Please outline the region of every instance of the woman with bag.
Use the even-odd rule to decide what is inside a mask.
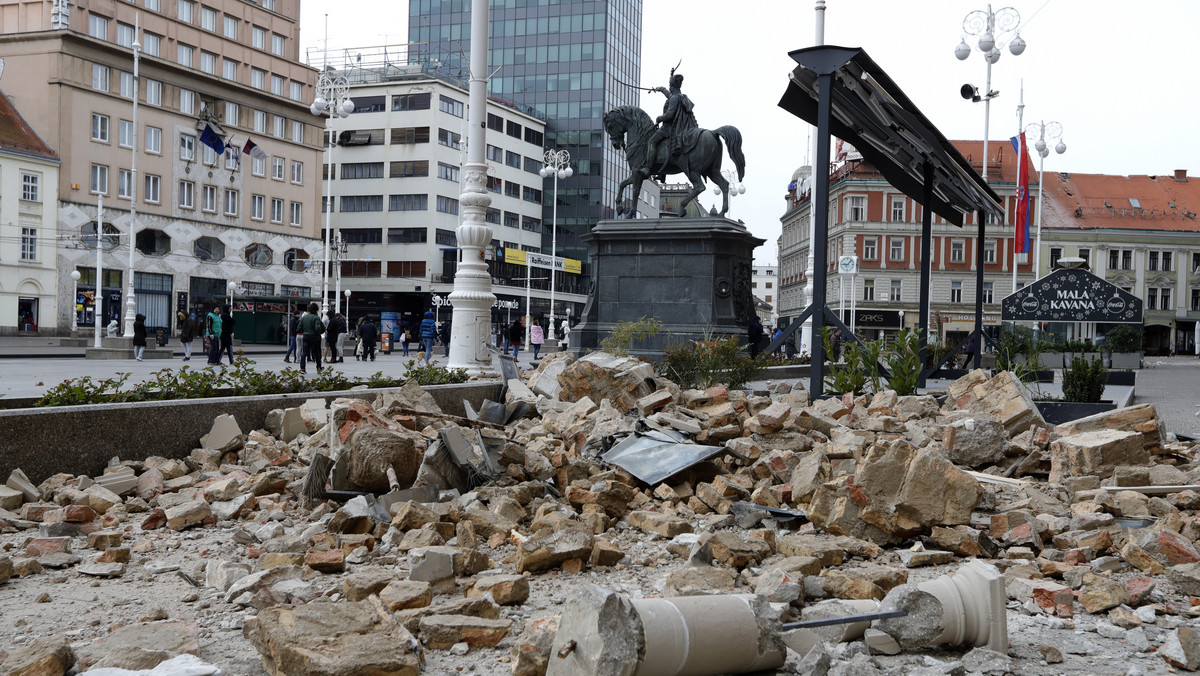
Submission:
[[[177,318],[179,329],[179,337],[184,353],[183,361],[189,361],[192,350],[192,346],[195,336],[195,321],[180,310],[177,314]]]
[[[544,341],[544,332],[539,320],[534,320],[530,329],[530,343],[532,347],[534,360],[539,359],[539,353]]]

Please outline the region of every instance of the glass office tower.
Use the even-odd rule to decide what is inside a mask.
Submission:
[[[616,152],[603,134],[602,115],[614,106],[639,104],[642,0],[490,0],[490,69],[497,72],[489,80],[489,96],[526,108],[546,120],[545,147],[570,151],[575,175],[559,182],[557,255],[587,262],[587,245],[579,238],[601,219],[612,217],[616,186],[628,172],[623,155]],[[409,0],[409,29],[410,55],[437,62],[452,76],[466,79],[470,36],[470,0]],[[552,179],[544,183],[544,251],[551,250]]]

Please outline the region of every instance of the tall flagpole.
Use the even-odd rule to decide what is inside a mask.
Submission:
[[[1019,103],[1017,107],[1018,119],[1018,166],[1017,164],[1018,178],[1020,174],[1021,163],[1025,162],[1026,149],[1024,146],[1024,142],[1020,140],[1023,127],[1023,80],[1022,80]],[[1013,255],[1012,264],[1012,292],[1017,292],[1017,273],[1018,267],[1017,260],[1018,230],[1024,226],[1020,223],[1017,223],[1014,217]],[[984,176],[986,181],[986,156],[985,163]],[[1018,190],[1018,203],[1020,199],[1019,188]]]

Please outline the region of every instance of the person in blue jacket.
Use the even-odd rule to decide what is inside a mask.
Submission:
[[[427,366],[430,362],[434,343],[438,335],[437,325],[432,311],[425,311],[419,330],[419,336],[425,349],[425,362]]]

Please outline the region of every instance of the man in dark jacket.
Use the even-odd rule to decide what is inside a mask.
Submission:
[[[297,339],[300,315],[300,311],[296,311],[290,319],[287,327],[289,347],[285,355],[284,363],[291,363],[292,357],[297,355]]]
[[[329,349],[330,355],[329,363],[335,363],[341,361],[338,346],[338,334],[344,330],[339,323],[336,313],[331,309],[327,311],[328,323],[326,337],[326,344]]]
[[[764,329],[762,323],[761,318],[754,314],[750,321],[747,335],[749,351],[751,359],[756,359],[759,353]]]
[[[317,372],[321,371],[321,356],[320,339],[321,335],[326,329],[319,316],[319,306],[315,303],[310,303],[305,314],[300,319],[298,323],[298,331],[302,338],[303,344],[300,354],[300,371],[306,374],[306,363],[310,360],[315,363]]]
[[[376,343],[378,336],[377,328],[374,322],[369,317],[359,326],[359,338],[361,342],[361,358],[365,361],[369,357],[371,361],[375,360]]]
[[[444,321],[439,329],[439,340],[443,343],[444,349],[444,356],[449,358],[449,349],[451,337],[451,321],[449,320]]]
[[[222,324],[221,322],[222,329],[220,339],[220,346],[217,360],[220,364],[222,355],[228,355],[230,365],[234,364],[235,359],[232,348],[232,342],[234,334],[235,321],[231,314],[232,307],[226,304],[221,315]]]

